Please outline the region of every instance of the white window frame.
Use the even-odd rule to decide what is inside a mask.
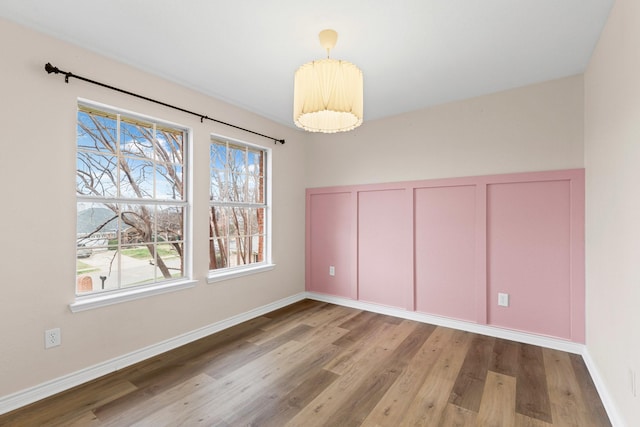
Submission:
[[[81,106],[111,114],[119,115],[163,126],[167,126],[181,130],[186,134],[183,143],[183,155],[185,159],[183,165],[183,174],[185,198],[180,204],[184,209],[183,268],[183,277],[174,280],[168,279],[159,281],[149,284],[92,293],[84,295],[76,295],[75,300],[68,306],[72,312],[77,312],[160,294],[194,287],[197,282],[193,278],[192,254],[193,242],[193,169],[193,130],[186,126],[124,109],[84,99],[78,98],[77,105],[79,110]],[[94,198],[76,195],[76,212],[79,201],[92,202],[101,202],[108,198]],[[148,199],[149,204],[167,204],[157,201],[160,199]],[[74,123],[74,127],[77,126],[78,111],[76,111]],[[76,140],[75,156],[78,149]],[[76,241],[74,237],[74,254]],[[117,198],[112,200],[119,202]],[[74,282],[74,294],[76,287]]]
[[[216,141],[257,150],[263,151],[266,158],[264,168],[264,186],[265,200],[264,205],[259,205],[265,208],[264,241],[264,259],[262,262],[245,265],[209,270],[207,280],[210,284],[224,281],[230,279],[258,273],[271,270],[275,268],[272,259],[272,152],[271,148],[228,137],[220,134],[210,134],[210,145]],[[255,205],[238,203],[236,204],[224,201],[215,202],[210,199],[207,208],[209,212],[214,205],[223,206],[235,206],[258,207]],[[211,176],[211,166],[209,162],[209,176]],[[211,180],[209,183],[209,195],[211,184]]]

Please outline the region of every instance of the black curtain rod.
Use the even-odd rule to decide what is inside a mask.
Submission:
[[[205,119],[247,132],[273,140],[275,144],[278,142],[284,144],[285,140],[272,137],[241,127],[222,121],[179,107],[160,101],[141,95],[112,86],[74,74],[70,72],[63,71],[49,63],[44,66],[46,73],[65,74],[65,82],[68,83],[70,78],[74,78],[103,87],[122,93],[132,96],[186,113],[199,117],[202,123]]]

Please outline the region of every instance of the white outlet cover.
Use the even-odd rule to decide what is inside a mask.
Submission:
[[[505,293],[498,293],[498,304],[499,306],[508,307],[509,305],[509,294]]]
[[[331,276],[335,276],[335,268],[334,266],[330,266],[329,269],[329,275]]]
[[[47,349],[52,347],[59,346],[61,343],[61,335],[60,328],[53,328],[55,329],[46,330],[45,333],[45,348]]]

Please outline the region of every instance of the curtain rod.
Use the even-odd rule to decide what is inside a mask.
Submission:
[[[122,93],[132,96],[154,103],[190,114],[199,117],[201,122],[208,120],[231,127],[260,136],[274,141],[274,143],[285,143],[285,139],[279,139],[266,135],[238,126],[222,121],[179,107],[138,94],[119,88],[80,76],[67,71],[63,71],[49,63],[47,63],[44,68],[47,73],[64,74],[66,83],[69,83],[69,78],[74,78],[103,87]]]

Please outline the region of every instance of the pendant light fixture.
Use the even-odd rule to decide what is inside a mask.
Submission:
[[[363,78],[362,71],[355,65],[349,62],[329,58],[330,52],[337,42],[337,32],[329,29],[320,32],[319,37],[321,45],[327,52],[327,58],[314,61],[302,65],[295,73],[294,90],[294,121],[297,126],[311,132],[335,133],[351,130],[361,125],[363,121]]]

